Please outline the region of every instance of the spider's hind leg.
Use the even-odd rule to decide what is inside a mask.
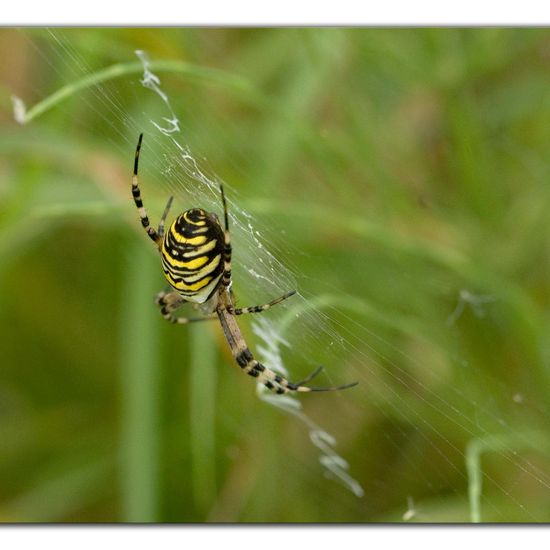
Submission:
[[[299,386],[301,386],[312,380],[314,378],[325,368],[321,365],[311,373],[304,379],[298,382],[294,383],[294,385]]]
[[[316,369],[302,381],[295,383],[290,382],[285,378],[266,367],[253,358],[251,353],[246,349],[242,359],[246,358],[246,362],[238,362],[246,373],[254,377],[271,391],[277,394],[286,394],[292,392],[314,392],[335,391],[349,388],[358,384],[358,382],[349,383],[338,386],[328,387],[310,387],[304,385],[318,375],[323,369],[322,365]]]

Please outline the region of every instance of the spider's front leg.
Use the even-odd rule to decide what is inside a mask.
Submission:
[[[153,242],[160,247],[162,242],[162,238],[150,224],[146,209],[144,207],[139,186],[138,171],[140,153],[143,136],[143,134],[140,134],[135,154],[133,175],[132,180],[132,195],[143,227]]]
[[[165,222],[173,201],[173,196],[170,196],[168,200],[164,211],[159,223],[158,229],[157,233],[161,238],[164,237]]]
[[[176,292],[170,292],[160,291],[155,298],[155,303],[159,308],[160,312],[164,319],[173,324],[184,324],[215,319],[217,315],[206,315],[208,316],[194,318],[180,317],[173,315],[173,312],[182,306],[186,301]]]

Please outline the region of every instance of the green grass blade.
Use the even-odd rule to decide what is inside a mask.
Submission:
[[[129,522],[153,522],[159,520],[158,511],[159,488],[158,483],[159,440],[157,432],[159,423],[158,382],[158,319],[153,303],[153,297],[158,286],[159,278],[158,267],[151,260],[150,250],[143,238],[129,245],[128,281],[123,289],[120,335],[122,411],[121,434],[121,478],[122,520]]]
[[[196,509],[203,514],[207,512],[212,505],[216,494],[215,420],[216,404],[215,396],[217,353],[213,333],[203,322],[197,325],[186,327],[191,330],[189,336],[190,348],[190,386],[189,390],[190,408],[190,429],[192,461],[192,469],[191,473],[193,496]]]

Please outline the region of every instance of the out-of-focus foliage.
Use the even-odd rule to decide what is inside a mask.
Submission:
[[[0,46],[0,521],[229,521],[342,522],[399,521],[413,501],[415,508],[404,519],[433,521],[533,521],[550,521],[549,394],[550,216],[550,31],[546,29],[135,29],[1,30]],[[238,192],[243,208],[274,223],[275,246],[293,245],[286,259],[293,270],[307,275],[304,293],[313,298],[327,290],[356,305],[351,313],[330,318],[338,329],[361,338],[385,384],[362,364],[366,357],[351,350],[341,359],[361,375],[361,391],[302,399],[309,415],[337,436],[338,449],[367,493],[360,499],[325,477],[303,427],[257,400],[251,380],[236,371],[217,326],[166,327],[151,302],[163,283],[158,262],[139,227],[128,189],[135,136],[123,140],[103,116],[109,100],[94,88],[82,89],[22,127],[14,121],[10,96],[15,94],[31,106],[72,82],[117,63],[135,62],[135,49],[148,50],[151,59],[185,61],[197,67],[222,70],[220,87],[173,72],[160,74],[192,149]],[[109,83],[122,116],[139,118],[147,107],[137,92],[139,73]],[[232,78],[247,80],[262,99],[252,100],[230,82]],[[74,54],[87,63],[77,73]]]

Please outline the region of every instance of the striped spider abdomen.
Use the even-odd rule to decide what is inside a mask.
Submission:
[[[168,282],[186,301],[202,304],[208,300],[217,287],[223,274],[224,268],[223,254],[224,250],[224,234],[216,215],[197,208],[193,208],[184,212],[176,218],[165,234],[160,248],[163,271]]]

